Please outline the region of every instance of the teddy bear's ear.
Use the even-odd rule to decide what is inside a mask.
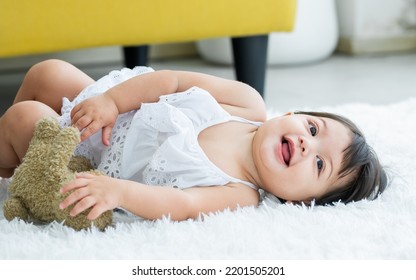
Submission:
[[[34,132],[34,139],[44,140],[48,140],[52,141],[55,136],[59,133],[61,129],[59,124],[56,118],[50,117],[44,117],[37,123],[36,128]]]

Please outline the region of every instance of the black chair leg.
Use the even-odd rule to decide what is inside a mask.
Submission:
[[[133,46],[123,47],[124,58],[124,62],[125,66],[129,68],[133,68],[136,66],[147,66],[148,64],[148,49],[149,49],[148,45],[145,45],[141,46]]]
[[[260,36],[237,37],[232,39],[233,56],[234,60],[234,66],[237,80],[248,84],[254,88],[264,97],[264,89],[266,69],[267,59],[268,35],[258,35]]]
[[[237,80],[247,83],[254,88],[263,96],[264,94],[264,89],[266,69],[267,59],[268,35],[257,35],[259,36],[238,37],[232,38],[233,55],[234,61],[234,66]],[[148,52],[149,48],[146,44],[142,46],[135,46],[123,47],[125,67],[132,68],[136,66],[144,66],[148,65]]]

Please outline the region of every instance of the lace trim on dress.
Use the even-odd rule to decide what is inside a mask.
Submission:
[[[110,141],[110,145],[107,149],[103,151],[102,156],[102,160],[98,167],[98,169],[104,172],[109,176],[116,178],[121,178],[121,167],[123,151],[125,141],[128,129],[130,128],[132,118],[135,112],[133,111],[120,115],[118,118],[115,126],[113,127],[112,134]]]
[[[168,165],[168,161],[164,155],[165,153],[166,146],[162,145],[159,151],[155,153],[152,159],[143,172],[143,177],[146,185],[161,186],[168,186],[176,188],[182,184],[181,177],[172,175],[171,173],[166,173],[165,170]]]

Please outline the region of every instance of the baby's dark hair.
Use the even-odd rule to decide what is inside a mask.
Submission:
[[[315,200],[315,204],[320,205],[329,204],[340,201],[344,203],[366,199],[374,199],[380,195],[385,189],[388,183],[387,175],[378,158],[375,152],[367,142],[362,132],[352,121],[345,117],[327,112],[317,112],[297,111],[296,114],[304,114],[319,117],[329,118],[339,122],[348,128],[352,133],[352,139],[351,143],[343,152],[343,157],[338,175],[342,178],[352,173],[351,179],[339,186],[334,190]]]

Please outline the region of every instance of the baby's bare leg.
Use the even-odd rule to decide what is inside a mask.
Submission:
[[[55,112],[60,113],[62,102],[62,98],[66,97],[71,100],[83,89],[94,82],[94,80],[76,67],[64,61],[55,59],[50,59],[36,64],[29,69],[15,98],[14,103],[29,100],[35,100],[46,104],[54,110]]]
[[[19,165],[27,150],[36,124],[42,117],[49,116],[58,117],[58,114],[50,107],[40,102],[34,101],[22,101],[10,107],[0,119],[0,177],[7,178],[12,176],[14,171],[15,167]]]

